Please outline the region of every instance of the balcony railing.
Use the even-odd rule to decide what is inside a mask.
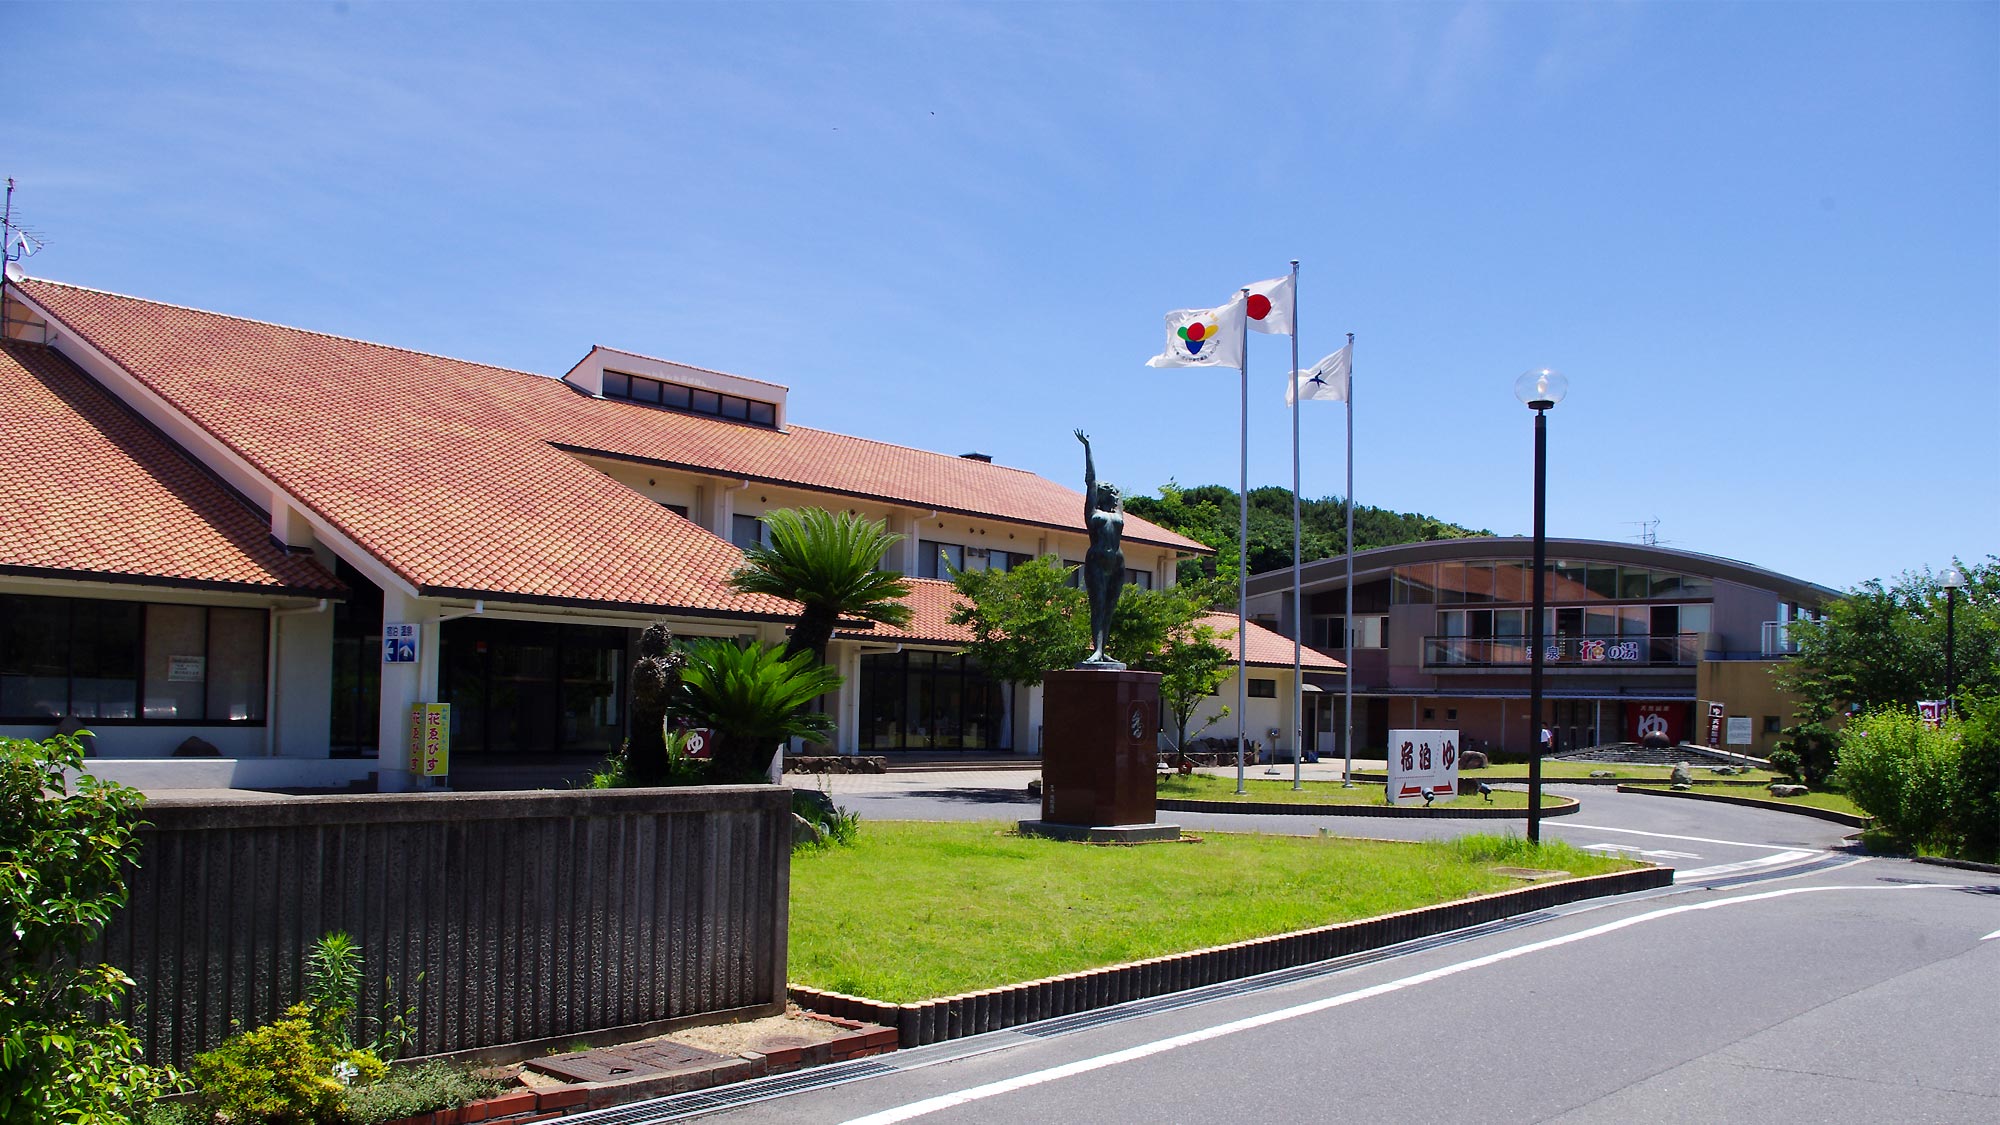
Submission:
[[[1796,654],[1799,650],[1797,637],[1791,627],[1791,622],[1764,622],[1761,626],[1761,653],[1768,656]]]
[[[1548,666],[1585,667],[1693,667],[1700,655],[1700,633],[1681,633],[1658,635],[1599,635],[1559,636],[1545,640],[1545,662]],[[1485,667],[1525,667],[1530,664],[1530,645],[1526,637],[1490,637],[1426,636],[1424,666],[1430,668]]]

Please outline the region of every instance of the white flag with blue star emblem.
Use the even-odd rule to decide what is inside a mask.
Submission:
[[[1286,400],[1288,406],[1293,404],[1295,394],[1302,400],[1347,401],[1351,364],[1351,343],[1325,358],[1312,368],[1295,372],[1293,384],[1288,386]]]

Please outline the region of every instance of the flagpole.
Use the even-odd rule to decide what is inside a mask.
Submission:
[[[1249,404],[1247,346],[1248,325],[1247,304],[1249,288],[1240,290],[1239,299],[1245,303],[1245,314],[1242,318],[1239,353],[1241,394],[1240,407],[1239,474],[1239,603],[1237,680],[1239,686],[1238,699],[1237,795],[1245,794],[1245,747],[1247,732],[1247,446],[1248,427],[1247,418]]]
[[[1291,381],[1292,417],[1292,509],[1294,537],[1292,618],[1294,637],[1294,652],[1292,690],[1292,738],[1294,742],[1294,791],[1302,790],[1303,737],[1302,714],[1302,638],[1304,625],[1301,610],[1300,443],[1300,420],[1301,398],[1297,386],[1298,354],[1298,288],[1299,260],[1292,260],[1291,341],[1291,363],[1287,379]]]
[[[1346,641],[1345,656],[1347,667],[1344,677],[1345,705],[1345,765],[1342,787],[1353,788],[1353,690],[1354,582],[1354,443],[1353,430],[1354,408],[1354,385],[1352,351],[1354,333],[1347,333],[1349,355],[1346,394],[1346,463],[1347,485],[1346,522],[1346,602],[1345,611]]]

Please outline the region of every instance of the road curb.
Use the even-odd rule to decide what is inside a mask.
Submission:
[[[1674,872],[1669,868],[1653,866],[1630,871],[1552,882],[1370,918],[908,1004],[896,1004],[790,984],[791,1000],[810,1011],[897,1028],[905,1049],[1346,956],[1582,900],[1671,886]]]
[[[1412,807],[1381,805],[1345,805],[1220,801],[1160,798],[1155,802],[1159,810],[1183,812],[1237,813],[1259,815],[1341,816],[1431,819],[1527,820],[1529,809],[1490,809],[1471,804],[1435,807]],[[1540,811],[1543,818],[1576,814],[1580,809],[1580,802],[1573,798],[1557,797],[1558,804],[1547,805]]]
[[[2000,865],[1941,857],[1909,856],[1915,862],[1951,868],[2000,874]]]
[[[1873,824],[1873,818],[1810,806],[1784,804],[1777,801],[1728,795],[1666,789],[1620,784],[1616,792],[1707,801],[1766,809],[1811,817],[1855,828],[1866,828]]]

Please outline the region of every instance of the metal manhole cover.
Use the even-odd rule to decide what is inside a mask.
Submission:
[[[678,1043],[658,1042],[561,1054],[529,1061],[525,1065],[526,1069],[571,1082],[602,1082],[664,1072],[690,1066],[728,1061],[726,1057]]]

